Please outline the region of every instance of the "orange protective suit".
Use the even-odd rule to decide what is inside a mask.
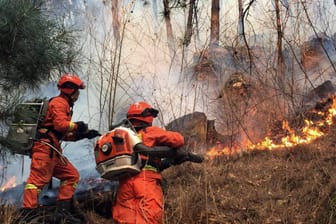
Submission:
[[[123,178],[119,180],[119,186],[115,205],[112,208],[113,219],[115,223],[124,224],[159,224],[163,223],[163,212],[164,202],[161,184],[162,177],[159,171],[154,167],[146,163],[150,158],[142,158],[145,159],[145,165],[141,172],[135,176]],[[167,131],[156,126],[151,126],[140,130],[138,133],[142,140],[143,144],[149,147],[158,146],[168,146],[172,148],[178,148],[184,145],[184,138],[180,133],[176,132]]]
[[[40,140],[35,142],[32,149],[32,158],[31,162],[30,173],[25,186],[23,200],[23,208],[34,208],[38,206],[38,194],[44,186],[50,182],[53,176],[61,180],[58,196],[58,200],[67,200],[72,198],[79,180],[79,174],[77,170],[62,154],[62,149],[60,145],[60,140],[72,141],[76,141],[76,131],[77,127],[75,123],[71,122],[72,112],[72,101],[65,95],[62,92],[60,95],[51,99],[48,105],[48,110],[44,121],[42,127],[39,131],[41,135]],[[51,146],[55,147],[57,151],[51,147]]]

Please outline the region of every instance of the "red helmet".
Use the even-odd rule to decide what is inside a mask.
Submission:
[[[127,118],[130,120],[135,120],[142,121],[148,124],[150,124],[152,123],[154,118],[158,116],[159,111],[155,109],[149,104],[145,102],[138,102],[131,105],[130,106],[127,113]]]
[[[73,74],[64,74],[59,80],[57,87],[63,92],[70,95],[74,93],[74,90],[79,89],[83,89],[85,88],[85,84],[84,83],[77,75]]]

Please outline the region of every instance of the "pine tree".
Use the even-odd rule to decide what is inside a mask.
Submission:
[[[3,91],[11,90],[13,86],[20,89],[29,88],[35,88],[43,82],[49,79],[54,71],[68,68],[72,64],[76,56],[74,48],[74,37],[61,25],[49,19],[39,7],[35,6],[31,0],[0,0],[0,89]]]

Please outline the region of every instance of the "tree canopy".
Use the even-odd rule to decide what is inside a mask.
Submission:
[[[76,57],[75,44],[75,39],[71,32],[67,31],[61,24],[51,20],[41,9],[30,0],[0,0],[0,91],[5,92],[15,87],[15,89],[35,88],[43,82],[52,77],[53,72],[71,68]]]

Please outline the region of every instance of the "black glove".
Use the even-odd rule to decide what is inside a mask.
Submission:
[[[91,139],[102,135],[96,130],[90,129],[92,130],[89,130],[86,134],[85,132],[85,137],[89,139]]]
[[[101,134],[96,130],[91,129],[84,133],[77,133],[76,136],[76,140],[80,140],[85,138],[92,139],[96,137],[101,136]]]
[[[88,124],[82,121],[79,121],[74,123],[77,124],[77,132],[80,133],[84,133],[88,131]]]
[[[176,153],[174,157],[172,159],[171,163],[174,165],[178,165],[183,163],[184,162],[188,161],[197,163],[201,163],[204,161],[204,157],[202,155],[191,152],[185,151],[187,150],[180,149],[176,149]]]

